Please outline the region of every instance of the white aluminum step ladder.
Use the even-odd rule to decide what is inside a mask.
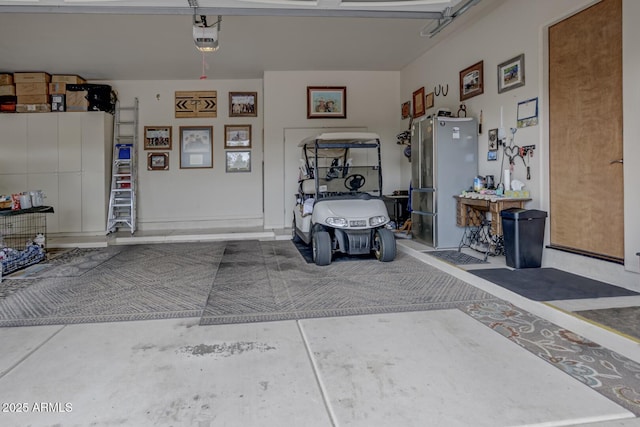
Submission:
[[[110,194],[108,217],[106,229],[107,234],[117,231],[121,227],[128,227],[132,235],[136,230],[136,218],[137,214],[136,207],[137,167],[138,113],[138,99],[135,97],[133,107],[120,107],[120,100],[116,101],[113,138],[112,178]]]

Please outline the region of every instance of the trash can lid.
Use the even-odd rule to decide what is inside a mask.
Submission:
[[[531,210],[524,209],[518,208],[511,208],[500,211],[501,217],[504,218],[519,220],[517,219],[526,219],[547,218],[547,212],[545,211],[531,209]]]

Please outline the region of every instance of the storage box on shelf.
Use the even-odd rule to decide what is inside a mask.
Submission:
[[[8,85],[0,85],[0,96],[15,96],[16,94],[16,89],[15,85],[11,84],[6,84]]]
[[[66,94],[66,87],[67,83],[63,82],[52,82],[50,83],[49,84],[49,94],[53,95],[54,94],[58,94],[62,95]]]
[[[67,84],[66,101],[67,111],[103,111],[111,113],[114,111],[115,102],[111,86],[102,84]]]
[[[78,84],[82,84],[86,83],[86,80],[81,77],[77,75],[56,75],[54,74],[51,79],[52,84],[53,83]]]
[[[17,72],[13,74],[13,79],[15,84],[22,83],[49,83],[51,80],[51,75],[45,72]]]
[[[42,95],[47,95],[49,92],[49,84],[44,82],[33,82],[29,83],[15,83],[16,94],[19,98],[21,96]]]
[[[9,73],[0,73],[0,85],[10,85],[14,83],[13,79],[13,75]]]
[[[8,96],[0,96],[0,112],[6,113],[9,112],[15,112],[16,110],[17,98],[16,96],[6,95]]]
[[[16,112],[21,113],[38,113],[51,112],[51,106],[49,103],[43,104],[23,104],[17,103],[15,109]]]
[[[64,112],[65,110],[65,95],[63,94],[52,94],[51,97],[51,108],[52,112]]]

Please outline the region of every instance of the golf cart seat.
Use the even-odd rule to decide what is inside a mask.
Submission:
[[[316,191],[315,186],[315,180],[312,178],[308,178],[310,179],[305,179],[300,182],[300,189],[302,194],[306,196],[307,195],[315,195]]]

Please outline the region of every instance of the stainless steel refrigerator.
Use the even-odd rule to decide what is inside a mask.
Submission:
[[[477,137],[478,127],[475,118],[432,117],[413,122],[411,149],[412,181],[411,203],[412,233],[415,239],[435,248],[458,248],[464,229],[456,225],[456,201],[454,196],[473,186],[473,181],[478,173],[478,146]]]

